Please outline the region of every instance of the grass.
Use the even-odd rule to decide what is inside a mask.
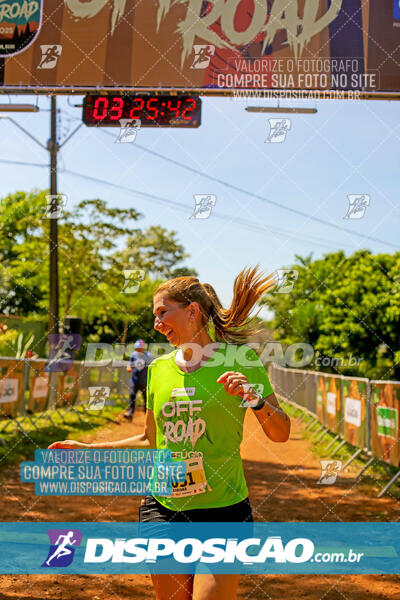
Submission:
[[[397,472],[399,469],[386,463],[384,467],[382,462],[377,459],[362,476],[359,484],[362,490],[370,494],[376,494],[377,490],[381,490]],[[310,441],[312,445],[311,451],[314,457],[321,459],[326,459],[331,456],[343,438],[339,438],[326,452],[327,447],[336,434],[328,431],[316,442],[311,439],[315,434],[320,424],[312,426],[310,430],[304,431],[313,418],[308,413],[301,423],[303,427],[303,438]],[[341,460],[344,465],[357,449],[346,442],[334,455],[334,459]],[[354,477],[358,474],[371,456],[366,457],[365,453],[361,453],[347,468],[354,470]],[[280,399],[281,405],[290,417],[294,418],[299,417],[302,411],[294,406]],[[387,494],[396,499],[400,499],[400,488],[395,484],[388,490]],[[315,436],[317,440],[322,432],[322,431]]]
[[[111,400],[115,402],[115,405],[107,405],[100,411],[86,410],[82,407],[73,407],[80,412],[80,417],[73,411],[66,409],[58,409],[58,411],[48,411],[30,416],[36,421],[37,430],[27,418],[18,420],[21,424],[25,432],[15,427],[13,419],[6,431],[0,432],[0,436],[4,442],[0,447],[0,470],[7,466],[15,464],[25,460],[33,460],[35,449],[46,449],[53,441],[68,439],[74,439],[78,441],[84,441],[88,434],[106,427],[120,414],[122,410],[127,409],[127,402],[112,396]],[[0,421],[0,430],[4,425],[5,421]]]

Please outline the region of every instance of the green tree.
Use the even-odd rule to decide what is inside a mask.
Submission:
[[[130,334],[143,337],[153,320],[152,309],[152,292],[160,279],[196,273],[192,270],[180,265],[188,256],[176,238],[176,232],[168,231],[160,226],[150,227],[146,232],[132,226],[142,216],[134,209],[110,208],[102,199],[82,200],[71,210],[65,210],[59,221],[59,267],[60,319],[69,314],[79,315],[85,322],[85,333],[89,338],[124,342]],[[0,243],[1,289],[0,312],[47,318],[49,299],[48,277],[49,263],[49,219],[44,218],[47,191],[35,191],[29,193],[18,192],[0,199],[0,229],[2,234]],[[124,270],[143,270],[143,275],[138,291],[133,294],[124,293],[125,281]]]
[[[39,193],[34,191],[29,193],[19,192],[0,198],[0,312],[9,314],[22,315],[40,313],[43,296],[41,288],[32,272],[34,265],[35,257],[29,257],[24,250],[29,248],[35,238],[43,234],[44,221],[40,221],[46,201],[44,192]],[[35,272],[39,266],[36,264]],[[29,283],[29,287],[25,286]]]
[[[180,263],[190,255],[184,253],[184,248],[176,242],[177,231],[168,231],[164,228],[160,226],[151,226],[146,231],[136,230],[128,237],[125,249],[117,256],[125,264],[133,265],[138,269],[142,269],[152,274],[156,277],[166,278],[172,278],[182,276],[196,276],[196,272],[192,269],[186,267],[180,266]]]
[[[347,258],[342,250],[328,254],[321,259],[312,261],[311,256],[304,258],[296,256],[296,261],[290,268],[299,272],[290,294],[273,293],[265,297],[263,301],[275,315],[270,324],[275,332],[275,337],[284,344],[303,342],[311,344],[316,352],[327,357],[344,359],[344,367],[323,368],[329,371],[364,376],[371,378],[400,379],[400,345],[399,341],[400,321],[400,253],[373,255],[369,250],[359,250]],[[361,361],[359,366],[345,366],[350,356]],[[309,368],[321,369],[315,362]]]

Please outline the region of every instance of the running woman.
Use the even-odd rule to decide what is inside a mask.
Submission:
[[[156,359],[149,365],[147,387],[147,409],[145,427],[142,434],[121,441],[86,444],[73,441],[55,442],[48,448],[154,448],[171,450],[174,458],[187,461],[187,481],[174,484],[171,496],[147,496],[139,509],[139,522],[253,522],[240,452],[246,408],[251,407],[267,437],[275,442],[286,442],[290,432],[290,419],[281,408],[274,394],[264,367],[255,352],[244,343],[255,330],[253,319],[248,317],[258,300],[277,283],[273,276],[264,277],[257,267],[244,269],[235,279],[233,299],[230,308],[224,309],[214,289],[209,283],[203,284],[195,277],[179,277],[165,282],[156,289],[153,300],[154,328],[165,335],[171,345],[177,348],[171,353]],[[236,598],[239,575],[205,574],[151,574],[157,600],[232,600]]]

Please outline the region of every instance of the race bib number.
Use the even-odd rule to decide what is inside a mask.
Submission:
[[[211,491],[210,487],[207,483],[202,458],[200,457],[197,457],[185,460],[186,466],[186,481],[180,481],[172,480],[172,493],[170,497],[174,498],[190,496],[206,492],[207,490]]]

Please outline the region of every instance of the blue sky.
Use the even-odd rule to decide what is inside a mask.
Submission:
[[[116,144],[118,129],[82,127],[62,149],[59,162],[59,191],[67,195],[69,209],[82,198],[102,198],[111,206],[136,208],[144,216],[136,225],[143,227],[158,224],[178,232],[178,238],[192,257],[186,262],[198,271],[201,281],[213,284],[225,304],[231,300],[233,278],[244,266],[259,263],[268,272],[291,265],[295,254],[321,256],[326,252],[343,249],[349,254],[360,248],[368,248],[375,252],[394,252],[396,248],[350,234],[354,232],[396,245],[399,239],[398,154],[400,135],[399,105],[394,102],[378,101],[316,101],[307,102],[281,101],[281,105],[316,107],[319,113],[312,115],[282,115],[291,119],[291,127],[283,143],[265,143],[269,130],[268,119],[277,115],[245,112],[246,105],[276,105],[276,100],[234,100],[226,98],[203,98],[202,126],[198,129],[140,129],[134,144]],[[48,154],[6,120],[0,119],[0,159],[48,164]],[[20,190],[49,187],[49,169],[1,163],[1,195]],[[38,102],[42,112],[35,114],[8,114],[45,144],[49,134],[49,99],[45,97],[4,97],[1,102]],[[82,97],[58,97],[64,134],[79,125],[82,110],[71,105],[81,103]],[[348,207],[347,194],[369,194],[371,201],[362,219],[343,219]],[[193,194],[214,194],[217,202],[208,219],[190,219],[194,205]],[[65,169],[165,198],[183,205],[179,208],[166,202],[157,202],[128,191],[72,176]],[[143,147],[187,165],[210,176],[259,196],[253,197],[189,171],[144,151]],[[268,200],[303,212],[304,217],[272,204]],[[329,221],[334,227],[316,222],[313,218]],[[238,219],[251,222],[245,228]],[[343,226],[347,232],[334,228]]]

